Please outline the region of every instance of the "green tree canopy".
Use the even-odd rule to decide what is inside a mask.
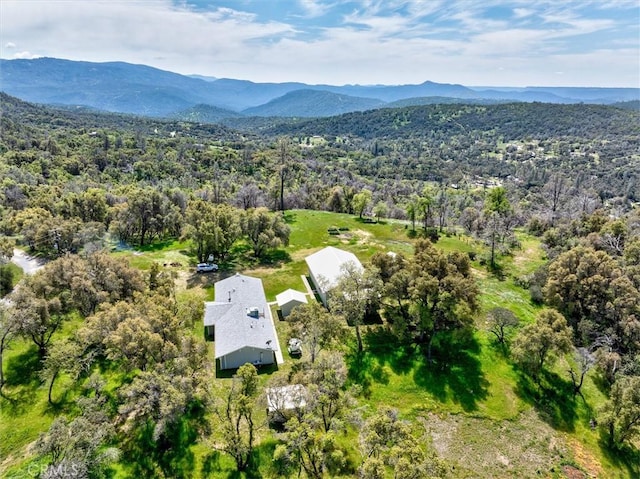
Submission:
[[[512,353],[516,361],[537,377],[546,364],[550,363],[556,355],[565,354],[571,351],[573,345],[572,338],[572,331],[563,315],[555,310],[547,309],[539,313],[535,323],[525,326],[519,333],[513,343]]]
[[[268,250],[288,245],[290,229],[286,224],[281,214],[272,214],[265,207],[248,209],[244,212],[241,219],[242,231],[247,238],[253,250],[255,258],[261,258]]]

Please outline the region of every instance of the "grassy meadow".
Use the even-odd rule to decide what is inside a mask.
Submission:
[[[590,427],[590,421],[605,398],[589,373],[583,388],[584,398],[572,395],[567,359],[560,359],[537,386],[510,362],[508,351],[496,344],[486,325],[486,312],[495,307],[510,308],[524,324],[533,321],[541,307],[531,302],[529,292],[520,286],[518,279],[531,273],[546,261],[537,239],[523,233],[518,235],[522,247],[499,259],[500,275],[495,275],[479,263],[486,247],[465,235],[442,236],[436,247],[446,250],[477,253],[472,265],[481,293],[475,332],[438,336],[434,342],[434,362],[429,364],[420,348],[400,344],[381,324],[364,327],[365,352],[359,357],[348,343],[346,353],[351,383],[362,386],[359,401],[363,416],[383,405],[394,407],[419,430],[445,460],[453,466],[449,475],[454,478],[490,477],[621,478],[640,477],[640,457],[613,456],[601,446],[599,431]],[[391,251],[411,255],[413,240],[408,233],[411,227],[402,222],[367,223],[352,215],[298,210],[285,213],[291,230],[290,243],[261,262],[255,261],[245,245],[239,245],[229,261],[221,264],[219,273],[195,274],[195,258],[188,243],[176,241],[156,244],[140,250],[113,251],[114,255],[127,258],[133,266],[146,271],[154,261],[173,271],[179,292],[194,290],[200,298],[213,299],[213,282],[237,271],[263,279],[268,302],[288,287],[304,291],[305,257],[325,246],[335,246],[355,253],[365,265],[376,251]],[[0,478],[21,478],[38,466],[30,454],[30,447],[58,414],[74,415],[74,398],[83,392],[81,384],[65,392],[69,379],[61,377],[54,389],[55,407],[47,403],[47,388],[38,378],[39,365],[34,345],[19,339],[5,355],[6,387],[0,401]],[[188,445],[183,458],[188,477],[275,477],[270,457],[278,440],[270,430],[261,426],[253,470],[245,475],[234,472],[233,460],[215,450],[217,438],[213,434]],[[287,372],[297,360],[287,356],[288,324],[276,319],[280,343],[286,360],[279,370]],[[357,467],[357,431],[349,428],[340,441],[348,447],[350,463]],[[133,469],[123,461],[112,470],[114,479],[130,477]],[[68,322],[53,340],[72,334],[80,320]],[[227,388],[229,379],[217,378],[212,386],[213,395]],[[263,371],[259,378],[264,385],[274,371]],[[264,420],[264,409],[258,408],[258,421]],[[201,327],[196,323],[192,334],[201,334]],[[340,234],[329,234],[328,229],[338,229]],[[209,346],[212,364],[214,345]]]

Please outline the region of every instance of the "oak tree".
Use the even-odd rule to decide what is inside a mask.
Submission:
[[[555,310],[547,309],[539,313],[535,322],[524,327],[514,339],[512,353],[516,361],[537,378],[545,365],[550,363],[556,355],[567,354],[571,349],[573,344],[572,339],[572,331],[563,315]]]

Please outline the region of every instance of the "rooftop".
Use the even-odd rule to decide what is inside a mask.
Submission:
[[[322,279],[325,283],[322,288],[327,291],[337,284],[339,278],[343,272],[342,267],[345,264],[351,262],[355,264],[356,268],[363,269],[362,265],[358,259],[353,253],[329,246],[305,258],[307,264],[309,269],[318,280]]]
[[[308,302],[305,294],[299,291],[291,289],[287,289],[287,290],[277,295],[276,296],[277,305],[281,306],[290,302],[295,301],[299,303],[306,303]]]
[[[204,326],[215,325],[215,357],[219,358],[245,347],[278,350],[279,346],[275,336],[269,309],[261,279],[237,274],[215,283],[215,301],[205,303]]]

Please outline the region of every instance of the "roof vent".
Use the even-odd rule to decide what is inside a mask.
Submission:
[[[260,315],[259,312],[259,308],[255,307],[251,307],[246,310],[247,315],[253,318],[254,318],[258,319]]]

